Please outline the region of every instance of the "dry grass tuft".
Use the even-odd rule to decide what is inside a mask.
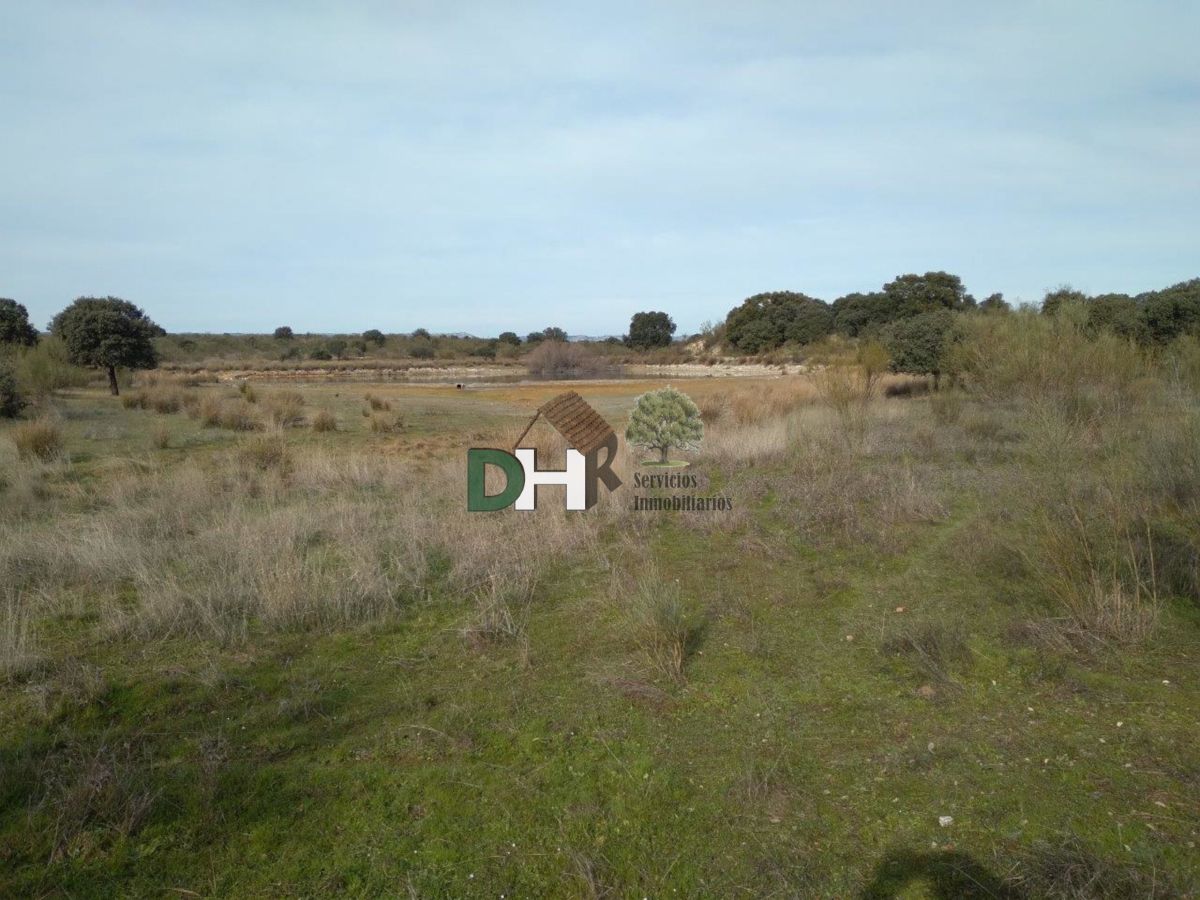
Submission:
[[[392,415],[371,415],[368,424],[369,430],[373,433],[395,433],[403,430],[404,424],[403,417],[399,414]]]
[[[196,414],[205,428],[220,428],[236,431],[253,431],[262,429],[263,425],[251,406],[242,400],[224,400],[208,395],[196,406]]]
[[[391,411],[392,407],[389,402],[371,393],[367,393],[364,397],[365,402],[369,405],[370,410],[377,412],[381,411],[386,412]]]
[[[15,596],[11,595],[6,591],[6,596],[0,608],[0,676],[7,678],[23,678],[34,672],[43,662],[37,647],[37,643],[28,614],[22,607]]]
[[[674,681],[684,681],[684,665],[700,641],[705,625],[705,614],[696,601],[686,597],[677,581],[666,581],[652,574],[640,580],[633,593],[629,613],[636,640],[654,667]]]
[[[338,431],[338,424],[337,419],[332,411],[325,409],[321,409],[311,418],[311,427],[314,432],[321,433],[326,433]]]
[[[293,391],[283,391],[270,394],[262,404],[265,408],[270,421],[277,427],[284,428],[302,425],[304,421],[304,408],[305,402],[302,395]]]
[[[186,408],[190,408],[200,401],[195,392],[180,389],[177,381],[158,378],[149,380],[144,386],[124,393],[121,397],[122,405],[128,409],[142,409],[164,415],[177,413]]]
[[[38,460],[46,463],[63,456],[65,446],[62,431],[56,421],[43,417],[32,421],[19,423],[8,430],[8,436],[16,448],[19,458],[23,460]]]
[[[251,438],[238,449],[238,459],[244,465],[262,471],[274,470],[283,473],[289,473],[293,465],[292,456],[285,442],[274,434]]]
[[[531,571],[526,569],[518,569],[510,572],[493,574],[487,579],[487,583],[475,596],[475,610],[469,622],[463,629],[463,636],[472,644],[478,647],[486,644],[516,641],[524,637],[531,612],[532,597],[536,586],[536,579]]]
[[[946,684],[950,682],[952,672],[956,669],[969,667],[973,658],[967,640],[965,629],[961,623],[922,622],[917,623],[907,621],[890,636],[882,640],[881,649],[884,654],[904,658],[918,670],[923,677]]]

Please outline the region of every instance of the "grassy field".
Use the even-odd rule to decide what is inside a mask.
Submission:
[[[48,400],[40,445],[30,423],[0,424],[0,895],[31,896],[761,897],[1194,897],[1200,841],[1200,573],[1200,414],[1194,358],[1150,359],[1136,349],[1016,317],[965,346],[963,387],[927,394],[895,379],[890,394],[799,377],[681,380],[706,417],[706,441],[689,459],[705,493],[730,496],[733,510],[713,513],[631,511],[638,456],[623,446],[617,469],[626,484],[590,512],[567,514],[552,492],[534,513],[466,513],[465,449],[510,445],[536,406],[564,388],[552,383],[473,387],[341,384],[194,384],[144,373],[122,400],[81,387]],[[571,383],[622,433],[635,396],[661,381]],[[530,435],[548,459],[561,458],[562,441],[542,425]]]

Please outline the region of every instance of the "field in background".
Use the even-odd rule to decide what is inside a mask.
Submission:
[[[865,387],[857,374],[677,381],[701,408],[708,434],[690,469],[735,504],[727,514],[631,512],[635,459],[624,448],[617,469],[627,484],[588,514],[566,514],[550,492],[535,513],[466,514],[465,448],[510,445],[536,406],[564,388],[576,389],[621,431],[635,396],[662,380],[469,386],[198,382],[146,373],[118,400],[84,388],[58,392],[36,445],[26,423],[0,425],[0,894],[313,896],[334,893],[416,896],[894,896],[1175,896],[1198,890],[1200,577],[1196,573],[1200,422],[1191,371],[1065,335],[993,333],[963,362],[968,389],[927,394],[910,378]],[[563,445],[542,425],[530,435],[550,461]]]

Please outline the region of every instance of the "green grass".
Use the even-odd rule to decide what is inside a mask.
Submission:
[[[0,687],[0,894],[270,896],[524,897],[529,896],[853,896],[861,892],[994,897],[1038,848],[1078,844],[1119,871],[1156,869],[1195,891],[1200,773],[1197,610],[1170,603],[1158,639],[1137,654],[1057,655],[1012,638],[1011,626],[1024,616],[1002,564],[976,551],[983,487],[961,489],[944,519],[905,525],[886,548],[812,538],[791,528],[774,492],[761,494],[737,530],[698,531],[669,514],[654,519],[644,545],[610,530],[602,552],[546,572],[535,593],[525,641],[473,647],[459,633],[471,610],[466,598],[440,595],[410,605],[395,620],[332,634],[258,633],[241,645],[174,639],[137,643],[95,638],[85,611],[41,623],[45,669]],[[65,401],[65,425],[76,479],[102,478],[114,458],[159,454],[167,460],[236,444],[242,438],[175,416],[152,416],[88,396]],[[628,599],[612,573],[642,571],[648,563],[706,611],[705,626],[679,681],[655,671],[629,629]],[[519,413],[474,397],[461,406],[433,400],[398,405],[417,436],[433,440],[519,422]],[[328,404],[348,426],[335,433],[288,432],[292,445],[388,442],[367,433],[358,385],[307,392],[309,410]],[[56,799],[89,759],[99,759],[116,788],[68,835],[55,820]],[[966,653],[952,652],[938,669],[889,641],[946,622],[961,625]],[[1013,465],[1000,456],[955,467],[978,476]],[[122,818],[142,796],[154,801],[146,820],[129,829]],[[170,450],[153,450],[149,429],[166,420],[173,432]],[[779,464],[728,476],[787,479],[791,471]]]

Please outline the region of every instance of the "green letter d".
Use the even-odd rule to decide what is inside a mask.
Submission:
[[[512,505],[523,490],[525,485],[525,469],[517,458],[503,450],[487,448],[473,448],[468,450],[467,477],[468,511],[497,511]],[[486,495],[486,468],[489,463],[505,471],[506,486],[499,494]]]

